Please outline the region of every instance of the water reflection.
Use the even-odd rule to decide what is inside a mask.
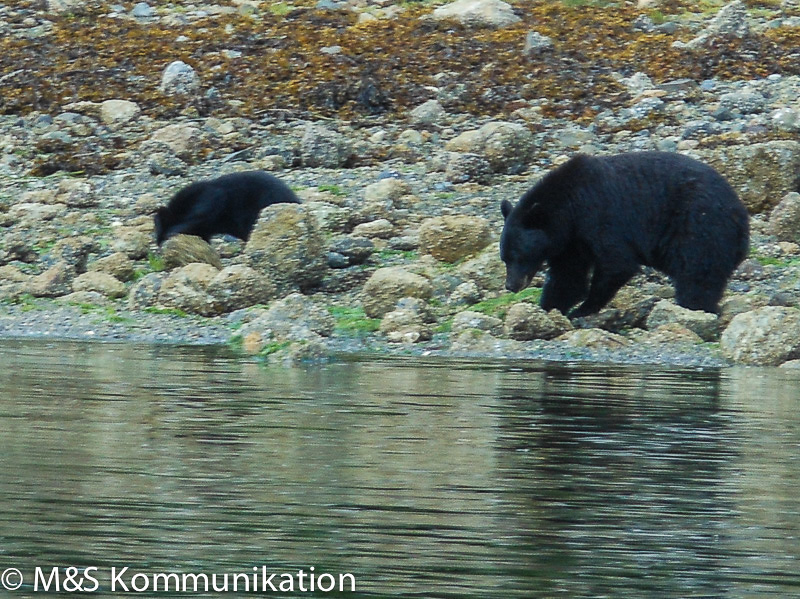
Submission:
[[[129,566],[140,571],[241,572],[263,564],[278,573],[314,565],[318,572],[354,572],[359,590],[344,596],[449,597],[800,597],[800,469],[797,374],[777,370],[677,371],[630,368],[522,365],[514,369],[462,363],[365,362],[287,369],[242,363],[218,349],[17,342],[0,345],[0,434],[3,468],[0,477],[0,568],[19,567],[30,581],[34,566]],[[12,596],[42,596],[25,587]]]

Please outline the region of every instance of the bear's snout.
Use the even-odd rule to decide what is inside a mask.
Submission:
[[[506,280],[505,286],[508,291],[515,293],[520,291],[526,288],[530,283],[532,279],[532,275],[526,276],[513,276],[510,274],[508,274]]]

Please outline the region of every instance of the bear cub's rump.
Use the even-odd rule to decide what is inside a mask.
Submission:
[[[675,287],[677,303],[685,308],[716,313],[729,277],[748,252],[749,224],[747,211],[727,181],[710,166],[674,152],[636,152],[604,157],[578,155],[552,171],[524,195],[515,207],[505,200],[500,207],[505,220],[500,248],[507,271],[506,288],[516,292],[527,286],[546,260],[549,266],[541,299],[544,310],[556,308],[565,314],[582,301],[569,315],[574,318],[598,312],[637,272],[640,265],[651,266],[669,275]]]
[[[247,241],[262,209],[276,203],[300,203],[299,199],[288,186],[277,178],[263,171],[250,171],[225,175],[214,179],[196,182],[178,191],[166,206],[159,208],[154,217],[157,243],[161,245],[167,238],[180,234],[196,235],[208,242],[214,234],[228,234]]]

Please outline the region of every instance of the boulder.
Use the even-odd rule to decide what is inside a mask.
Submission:
[[[439,260],[452,263],[482,251],[491,241],[492,236],[488,221],[481,217],[465,215],[431,217],[420,224],[419,233],[420,254],[430,255]]]
[[[728,146],[709,151],[697,152],[698,156],[723,174],[739,195],[751,214],[763,212],[772,209],[789,193],[797,190],[800,170],[800,141],[780,140],[753,144]]]
[[[715,341],[719,338],[720,328],[718,317],[714,314],[698,310],[691,310],[675,304],[667,300],[662,300],[654,305],[646,321],[647,330],[653,331],[664,325],[677,324],[695,333],[705,341]]]
[[[476,154],[482,157],[487,161],[494,172],[515,174],[527,168],[534,147],[533,134],[524,126],[517,123],[501,121],[494,121],[487,123],[478,129],[465,132],[447,142],[445,149],[449,151]]]
[[[413,297],[423,299],[431,298],[432,292],[432,287],[428,279],[416,274],[409,272],[401,267],[388,267],[376,270],[365,284],[363,290],[363,307],[367,316],[373,318],[378,318],[393,310],[400,299],[407,297]]]
[[[74,280],[72,286],[73,291],[78,292],[96,292],[106,297],[113,298],[118,298],[122,297],[127,293],[124,284],[112,275],[108,273],[97,271],[90,271],[77,276]]]
[[[514,12],[512,6],[501,0],[456,0],[456,1],[437,8],[432,12],[432,17],[437,20],[451,19],[459,22],[464,25],[474,27],[499,28],[509,26],[521,20]]]
[[[755,310],[736,315],[722,334],[720,341],[723,352],[729,358],[740,363],[767,366],[776,366],[793,359],[800,357],[800,310],[791,307],[767,306]]]
[[[251,235],[244,249],[244,255],[248,265],[263,274],[275,285],[276,291],[279,295],[296,289],[305,290],[318,286],[328,269],[327,260],[327,246],[316,219],[311,211],[303,205],[295,204],[276,204],[263,209]]]
[[[209,264],[218,269],[222,269],[222,263],[219,255],[205,240],[194,235],[179,234],[168,239],[161,245],[161,252],[166,268],[171,269],[193,263],[202,263]]]
[[[772,234],[776,236],[780,241],[800,242],[800,193],[794,192],[790,192],[785,195],[777,206],[772,210],[769,220],[769,228]]]
[[[268,278],[248,266],[238,264],[226,267],[216,274],[209,283],[206,291],[218,302],[221,312],[228,312],[258,304],[266,304],[275,297],[275,287]]]
[[[569,320],[556,310],[552,310],[549,314],[539,306],[526,302],[520,302],[511,306],[506,314],[504,326],[505,333],[509,338],[521,341],[537,339],[552,339],[573,329]]]
[[[222,313],[222,308],[219,302],[206,291],[210,283],[219,271],[210,264],[194,263],[179,268],[172,272],[161,284],[158,294],[158,303],[165,307],[178,309],[188,313],[210,316]]]

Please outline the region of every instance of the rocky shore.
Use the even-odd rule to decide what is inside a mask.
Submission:
[[[467,1],[424,3],[361,0],[282,3],[236,0],[205,4],[51,0],[0,5],[0,29],[6,38],[0,73],[4,86],[0,135],[0,336],[229,344],[243,352],[286,363],[350,353],[507,357],[712,366],[736,363],[795,366],[800,355],[800,55],[800,8],[792,1],[708,3],[703,13],[691,3],[646,1],[636,3]],[[686,153],[714,166],[730,181],[751,212],[751,252],[729,283],[719,317],[675,306],[671,285],[661,274],[645,269],[600,314],[573,321],[537,307],[542,277],[517,295],[503,291],[504,267],[498,256],[501,199],[516,200],[536,179],[577,152],[600,154],[653,149]],[[151,214],[191,181],[254,168],[268,170],[289,184],[304,203],[265,208],[249,241],[179,236],[156,248]],[[369,70],[357,40],[380,40],[387,29],[427,35],[432,58],[418,69],[383,55],[403,48],[376,48]],[[95,72],[48,71],[53,61],[34,73],[26,58],[53,45],[77,62],[95,56]],[[616,29],[633,53],[615,45],[602,61],[588,52],[605,41],[557,37],[559,30],[578,31]],[[582,94],[561,81],[546,90],[540,82],[558,72],[585,86]],[[163,38],[152,63],[131,49]],[[665,67],[658,56],[694,60],[696,67]],[[300,39],[305,23],[317,23],[318,36]],[[68,32],[95,25],[94,41]],[[265,85],[253,68],[282,77]],[[516,68],[502,62],[508,54],[519,56]],[[470,60],[470,40],[483,63]]]

